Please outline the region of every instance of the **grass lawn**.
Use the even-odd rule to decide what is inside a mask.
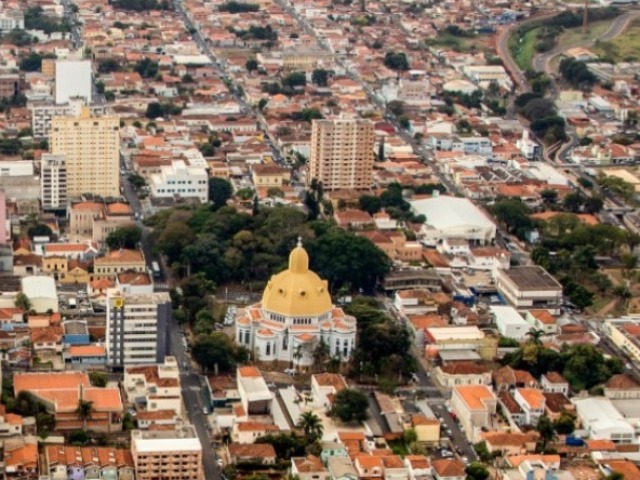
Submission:
[[[490,37],[486,35],[478,35],[471,38],[455,36],[443,31],[436,37],[428,40],[427,42],[430,46],[448,48],[461,53],[467,53],[475,51],[484,51],[490,53],[494,51],[490,45]]]
[[[564,47],[570,47],[596,38],[605,33],[611,24],[610,20],[595,22],[589,25],[588,33],[584,34],[581,26],[576,28],[566,29],[562,35],[560,36],[558,44]]]
[[[515,61],[522,70],[530,70],[535,52],[535,45],[537,41],[537,36],[541,27],[536,27],[529,31],[520,39],[517,35],[517,31],[512,34],[509,40],[509,47],[512,53],[512,55]]]
[[[593,51],[602,58],[615,62],[632,61],[636,61],[640,59],[640,20],[635,20],[629,24],[627,28],[622,34],[610,41],[606,42],[599,42],[593,47]]]

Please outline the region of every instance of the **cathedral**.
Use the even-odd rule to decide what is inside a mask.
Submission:
[[[314,352],[323,341],[330,357],[338,357],[344,362],[348,360],[355,348],[356,336],[356,320],[332,304],[327,282],[309,269],[309,256],[300,241],[290,254],[288,269],[272,276],[265,289],[261,302],[247,307],[244,312],[236,321],[236,342],[253,352],[258,360],[265,362],[274,361],[289,362],[298,367],[306,368],[313,364]]]

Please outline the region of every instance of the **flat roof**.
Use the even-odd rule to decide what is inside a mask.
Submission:
[[[57,299],[57,291],[53,277],[41,276],[30,276],[22,278],[21,283],[23,293],[31,299],[42,298]]]
[[[446,229],[461,226],[473,226],[494,229],[496,228],[494,222],[490,220],[488,216],[472,202],[469,199],[443,195],[439,195],[433,197],[412,201],[411,206],[414,213],[425,215],[427,219],[426,224],[438,229]]]
[[[495,315],[497,321],[498,317],[502,323],[510,325],[529,325],[523,317],[518,313],[516,309],[510,306],[491,306],[490,308],[491,312]]]
[[[202,446],[193,426],[194,425],[184,425],[173,430],[134,430],[132,433],[132,440],[135,445],[135,449],[139,452],[201,451]]]
[[[477,361],[481,360],[481,356],[477,352],[473,351],[465,350],[442,350],[438,352],[440,357],[444,362],[451,361]]]
[[[521,266],[519,267],[514,267],[508,270],[501,270],[501,273],[509,278],[521,290],[562,290],[562,285],[543,268],[539,266]]]

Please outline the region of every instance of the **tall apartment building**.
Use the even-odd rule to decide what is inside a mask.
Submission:
[[[93,84],[91,61],[87,60],[57,60],[55,64],[55,104],[67,104],[70,100],[81,98],[88,104],[92,103],[92,94]]]
[[[202,446],[193,425],[183,425],[174,430],[150,430],[146,431],[138,430],[132,431],[131,450],[135,467],[135,475],[137,480],[203,480],[202,457]]]
[[[325,190],[352,189],[369,189],[372,184],[372,174],[374,159],[374,125],[370,120],[358,119],[334,119],[332,120],[314,120],[312,125],[311,146],[308,180],[309,184],[314,178],[322,183]]]
[[[52,119],[52,127],[50,143],[52,153],[65,155],[67,171],[67,193],[69,197],[89,193],[97,195],[115,197],[119,196],[119,157],[120,135],[119,117],[115,116],[108,116],[96,117],[92,116],[89,108],[85,106],[81,110],[79,116],[57,117]]]
[[[57,210],[66,209],[67,205],[67,173],[65,155],[43,154],[41,160],[41,173],[40,177],[41,183],[41,201],[43,210]]]
[[[32,120],[32,128],[34,137],[39,138],[48,138],[51,131],[51,125],[52,119],[56,117],[75,116],[79,115],[85,103],[80,97],[75,99],[71,99],[68,103],[56,104],[49,102],[37,102],[29,103],[28,107],[31,112]],[[92,116],[97,116],[106,115],[107,109],[105,104],[97,104],[89,106],[89,108]]]
[[[158,292],[150,294],[132,294],[126,293],[117,288],[107,289],[106,317],[107,321],[106,344],[108,366],[116,368],[126,366],[149,363],[163,363],[167,352],[168,340],[168,331],[172,310],[170,298],[168,292]]]

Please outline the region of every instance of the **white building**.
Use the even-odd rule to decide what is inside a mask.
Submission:
[[[171,420],[176,415],[182,415],[183,407],[183,401],[181,392],[180,371],[175,357],[167,356],[163,364],[129,367],[124,370],[123,388],[129,403],[134,404],[139,411],[150,412],[173,412],[174,416],[168,416]],[[173,422],[164,422],[170,424]]]
[[[23,30],[25,26],[24,25],[24,13],[18,10],[12,10],[14,11],[4,12],[0,13],[0,30],[4,31],[18,29]]]
[[[483,245],[489,244],[495,239],[496,231],[496,226],[487,215],[468,199],[442,195],[436,195],[430,198],[411,201],[411,207],[414,214],[426,216],[426,221],[419,232],[423,242],[428,245],[436,245],[443,239],[451,238],[464,239],[474,244]]]
[[[525,159],[531,160],[535,158],[539,155],[540,151],[540,146],[537,141],[533,140],[530,135],[530,131],[525,128],[522,133],[522,137],[516,141],[516,145]]]
[[[158,198],[173,198],[177,196],[184,198],[196,197],[203,203],[208,202],[208,175],[205,169],[201,167],[193,167],[187,166],[185,162],[181,160],[174,160],[170,166],[162,166],[159,174],[152,175],[150,180],[151,196]]]
[[[466,76],[476,84],[486,89],[491,82],[497,82],[500,87],[507,90],[511,90],[513,83],[509,75],[503,66],[499,65],[472,65],[463,67],[463,71]]]
[[[290,254],[288,269],[271,277],[265,289],[261,302],[247,307],[244,314],[236,320],[236,342],[257,354],[262,362],[278,361],[291,362],[296,366],[309,367],[313,362],[313,351],[321,341],[329,347],[330,356],[340,358],[344,363],[350,358],[356,344],[356,320],[332,304],[327,282],[322,280],[313,271],[309,270],[309,258],[300,241]]]
[[[312,375],[311,382],[311,391],[316,407],[328,409],[332,404],[331,397],[333,397],[340,391],[349,388],[343,376],[342,375],[331,373],[324,373]]]
[[[15,176],[34,176],[34,166],[32,161],[25,160],[9,161],[4,161],[0,161],[0,177]]]
[[[73,99],[81,98],[86,104],[90,104],[92,100],[92,76],[91,61],[87,60],[57,60],[55,63],[55,102],[57,105],[66,104]]]
[[[635,439],[635,429],[622,415],[614,406],[610,399],[598,397],[594,398],[573,399],[573,402],[576,406],[577,417],[582,425],[583,429],[587,430],[590,439],[599,440],[609,440],[615,443],[622,443],[624,444],[633,443]]]
[[[543,268],[539,266],[522,266],[504,270],[498,270],[496,278],[496,287],[511,305],[518,309],[544,309],[555,315],[559,314],[562,301],[562,285]]]
[[[169,294],[165,292],[141,295],[127,294],[116,288],[107,289],[106,317],[107,321],[106,336],[107,362],[110,367],[118,367],[149,363],[163,363],[168,347],[168,329],[171,318],[172,310]]]
[[[31,110],[33,136],[37,138],[48,138],[51,130],[51,120],[55,117],[76,117],[80,115],[84,102],[82,99],[71,99],[67,104],[39,103],[28,104],[28,108]],[[91,116],[105,115],[107,111],[106,105],[89,105]]]
[[[492,314],[493,314],[497,329],[502,336],[517,340],[524,340],[531,327],[529,323],[518,313],[516,309],[510,306],[491,306],[490,309]]]
[[[27,296],[31,304],[31,309],[38,313],[45,313],[49,311],[55,312],[59,312],[58,303],[58,299],[56,287],[53,277],[43,276],[29,276],[21,279],[22,292]]]
[[[58,210],[67,208],[67,175],[65,155],[43,154],[41,158],[41,176],[40,174],[42,210]]]
[[[524,423],[528,425],[537,425],[540,418],[545,412],[545,398],[540,390],[533,388],[516,388],[513,396],[515,400],[521,408],[524,414]]]
[[[244,366],[237,369],[236,377],[238,390],[244,412],[249,415],[268,415],[271,411],[273,396],[266,383],[259,369],[253,366]]]
[[[452,391],[451,407],[456,414],[461,424],[465,429],[469,438],[473,440],[473,433],[475,428],[491,427],[492,421],[492,416],[496,413],[497,403],[497,398],[489,386],[483,385],[465,385],[463,386],[455,386]]]

